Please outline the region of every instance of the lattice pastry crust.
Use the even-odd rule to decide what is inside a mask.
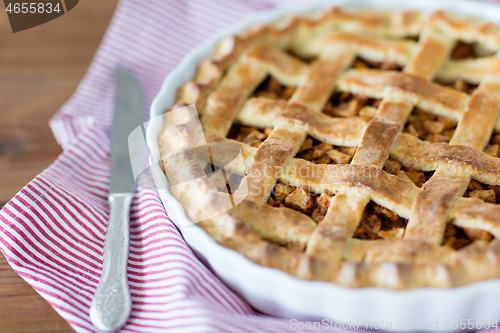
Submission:
[[[232,172],[245,176],[248,195],[245,200],[231,210],[197,224],[219,243],[236,251],[258,264],[279,269],[301,279],[322,280],[349,287],[375,286],[396,289],[407,289],[427,286],[450,287],[500,276],[500,205],[484,202],[476,198],[462,197],[472,179],[490,185],[500,185],[500,160],[482,152],[494,131],[500,131],[500,58],[496,55],[500,49],[500,26],[454,16],[441,12],[428,13],[408,12],[348,12],[333,8],[308,18],[292,17],[273,25],[259,26],[239,36],[229,36],[220,42],[212,58],[201,62],[194,78],[179,89],[174,109],[191,104],[196,105],[207,142],[236,143],[243,154],[244,166],[227,166]],[[163,169],[171,186],[169,191],[180,201],[190,219],[197,220],[207,211],[224,207],[225,199],[205,176],[202,166],[190,148],[196,148],[192,119],[179,119],[176,126],[165,127],[159,138]],[[286,207],[273,207],[266,204],[277,181],[294,186],[305,185],[310,192],[332,196],[325,216],[318,224],[308,216]],[[370,200],[408,220],[404,235],[397,239],[360,240],[353,237]],[[458,125],[449,143],[424,141],[402,131],[414,108],[457,121]],[[336,90],[382,99],[371,121],[364,117],[330,117],[321,111]],[[318,164],[295,157],[307,135],[329,145],[358,148],[349,164]],[[446,226],[450,223],[459,227],[485,230],[495,237],[492,241],[478,241],[457,250],[442,244]],[[258,148],[226,138],[233,124],[273,129]],[[435,172],[420,189],[408,179],[395,176],[382,169],[388,158],[396,160],[406,167]],[[288,100],[252,97],[252,93],[270,75],[282,85],[298,87]],[[476,59],[452,60],[449,55],[458,41],[473,43],[483,56]],[[401,72],[381,69],[350,68],[357,57],[377,62],[391,62],[403,68]],[[435,82],[452,82],[460,79],[479,86],[471,95]],[[220,150],[211,152],[213,164],[227,165],[229,158]],[[315,58],[311,63],[301,60]]]

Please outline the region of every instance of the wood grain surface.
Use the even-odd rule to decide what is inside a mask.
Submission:
[[[13,34],[10,27],[4,5],[0,3],[0,208],[25,185],[54,161],[61,151],[48,125],[49,120],[72,94],[86,71],[109,23],[118,0],[83,0],[73,10],[55,20],[34,28]],[[13,332],[73,332],[69,325],[21,278],[11,269],[3,255],[0,252],[0,333]]]

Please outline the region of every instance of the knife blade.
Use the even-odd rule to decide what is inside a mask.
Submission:
[[[90,316],[93,324],[102,331],[118,331],[126,322],[131,312],[131,299],[127,275],[127,266],[130,240],[129,233],[129,214],[130,206],[136,187],[133,171],[141,163],[140,154],[131,158],[129,151],[129,134],[144,122],[144,105],[140,85],[134,75],[125,68],[117,68],[114,73],[114,99],[115,103],[111,139],[110,170],[110,186],[108,199],[110,212],[104,247],[103,270],[101,277],[90,307]],[[135,146],[134,151],[138,152]]]

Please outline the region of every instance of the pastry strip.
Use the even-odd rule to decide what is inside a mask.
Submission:
[[[311,63],[309,70],[303,84],[295,91],[290,100],[291,103],[295,103],[303,105],[309,109],[317,112],[321,111],[329,97],[332,93],[335,85],[335,80],[338,74],[352,63],[354,59],[354,55],[351,53],[345,53],[341,54],[336,54],[323,57],[316,60]]]
[[[316,225],[309,217],[301,213],[286,207],[277,208],[267,205],[263,205],[247,200],[245,200],[238,205],[234,207],[234,210],[241,219],[264,239],[270,240],[275,243],[286,246],[302,250],[304,249],[308,240]],[[279,223],[270,223],[270,221],[279,221]]]
[[[369,69],[351,69],[339,78],[337,85],[340,90],[347,91],[357,94],[363,94],[372,98],[384,98],[389,90],[392,98],[410,103],[423,110],[437,115],[441,115],[458,121],[469,100],[469,96],[465,93],[433,83],[422,77],[413,74]]]
[[[250,94],[265,78],[267,74],[265,69],[246,63],[237,63],[227,71],[228,72],[219,85],[209,96],[206,102],[206,106],[202,114],[201,121],[202,126],[206,134],[216,134],[222,136],[226,136],[231,126],[234,117],[237,111]]]
[[[487,78],[496,80],[500,79],[500,57],[496,56],[492,56],[488,57],[484,57],[475,59],[457,60],[451,60],[444,63],[437,76],[439,80],[447,82],[453,82],[459,79],[461,79],[474,84],[479,84],[483,79]]]
[[[283,166],[291,157],[295,155],[305,138],[305,132],[291,129],[281,128],[275,128],[268,137],[259,147],[255,153],[251,163],[246,170],[247,174],[245,178],[248,192],[246,199],[253,202],[262,203],[266,203],[276,182],[282,171]],[[244,189],[238,189],[235,195],[238,196],[238,192]]]
[[[429,29],[421,34],[419,43],[411,60],[405,67],[404,72],[417,75],[422,76],[429,80],[433,78],[441,66],[444,60],[448,57],[454,42],[454,40],[435,30]]]
[[[325,114],[309,109],[304,106],[295,103],[289,104],[285,101],[262,98],[253,98],[246,102],[236,119],[237,123],[263,128],[283,125],[302,130],[314,138],[333,145],[348,146],[357,146],[367,122],[366,120],[360,117],[350,118],[334,118],[330,117]]]

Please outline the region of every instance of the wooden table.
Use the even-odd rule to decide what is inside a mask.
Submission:
[[[48,121],[52,116],[72,94],[85,73],[108,25],[118,0],[83,0],[72,11],[48,23],[22,32],[12,33],[3,4],[0,4],[0,208],[25,185],[54,161],[61,151],[48,125]],[[73,332],[69,325],[25,282],[11,268],[0,251],[0,332],[48,332]]]

